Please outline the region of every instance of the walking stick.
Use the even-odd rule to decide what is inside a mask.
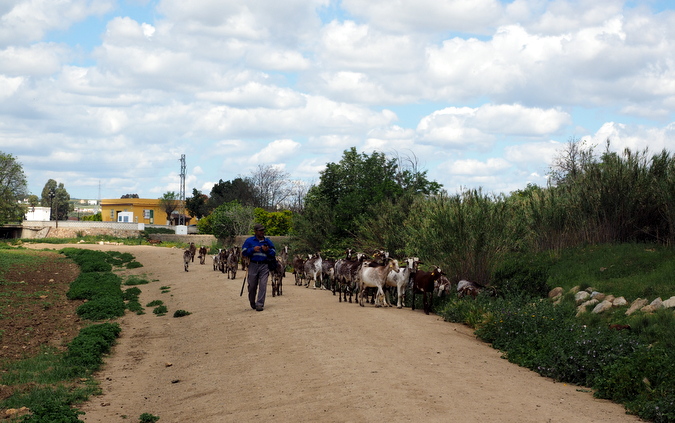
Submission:
[[[244,277],[241,289],[240,296],[242,296],[243,295],[244,287],[246,283],[248,274],[248,272],[247,272]]]

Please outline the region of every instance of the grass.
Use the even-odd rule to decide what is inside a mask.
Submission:
[[[672,276],[675,272],[675,249],[649,244],[624,244],[614,245],[606,244],[602,245],[565,250],[559,259],[555,260],[550,269],[548,283],[551,287],[560,286],[568,290],[574,286],[592,287],[601,292],[610,293],[616,296],[624,296],[628,301],[647,297],[651,299],[658,297],[665,299],[675,295],[675,280]]]
[[[37,356],[5,364],[0,376],[0,384],[12,390],[13,394],[0,403],[0,408],[16,408],[27,407],[31,413],[23,416],[21,421],[37,423],[54,422],[77,422],[81,412],[72,406],[88,400],[89,396],[101,392],[97,382],[90,376],[103,364],[103,356],[110,351],[121,331],[120,325],[109,321],[124,314],[125,308],[142,308],[138,303],[139,287],[133,286],[122,293],[120,277],[112,273],[113,267],[122,267],[134,262],[134,257],[129,253],[103,252],[64,247],[60,252],[75,261],[80,268],[80,275],[71,284],[67,295],[69,299],[87,299],[76,311],[81,318],[94,322],[106,319],[106,323],[94,323],[80,330],[79,334],[68,344],[65,352],[60,352],[56,349],[44,348]],[[0,279],[5,275],[1,269],[7,269],[17,264],[33,263],[41,258],[32,251],[0,247],[4,250],[0,257]],[[125,301],[138,306],[128,306]]]

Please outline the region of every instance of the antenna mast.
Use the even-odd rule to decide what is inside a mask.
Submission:
[[[179,224],[184,225],[185,223],[185,187],[186,169],[186,165],[185,154],[182,154],[180,159],[181,165],[180,182],[180,186],[179,201],[180,199],[179,208]]]

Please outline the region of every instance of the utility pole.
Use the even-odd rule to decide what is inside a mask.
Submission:
[[[186,165],[185,154],[182,154],[180,160],[181,164],[180,183],[179,202],[180,200],[179,207],[179,224],[185,225],[185,189],[186,169]]]

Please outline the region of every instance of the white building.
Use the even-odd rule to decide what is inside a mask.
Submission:
[[[26,213],[24,217],[26,221],[50,221],[50,207],[31,207],[29,206]]]

